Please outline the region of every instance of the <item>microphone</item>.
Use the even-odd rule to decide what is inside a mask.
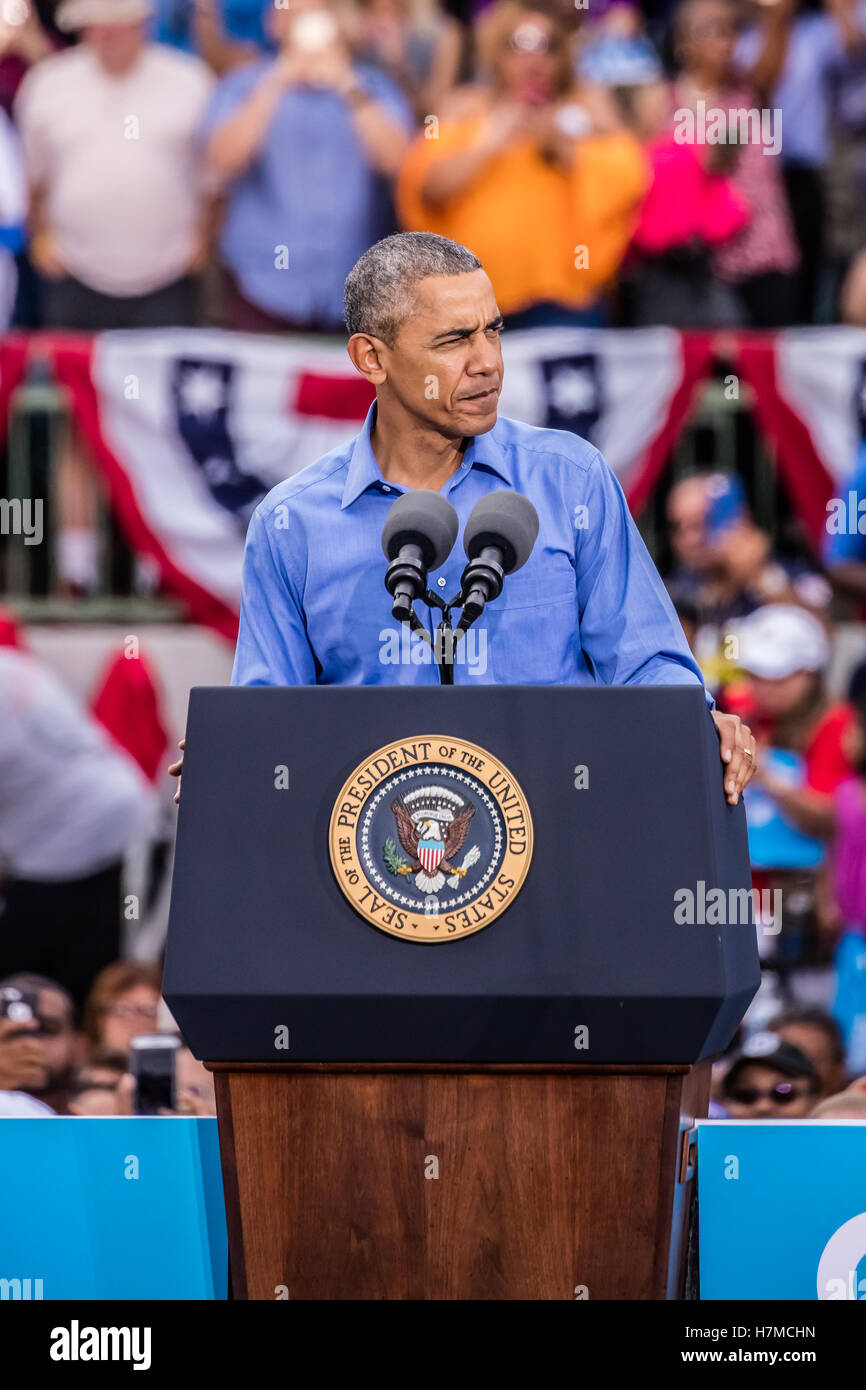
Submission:
[[[448,557],[456,539],[459,524],[456,510],[438,491],[415,489],[402,494],[390,508],[381,537],[383,551],[390,562],[385,577],[385,586],[393,598],[392,616],[401,623],[412,620],[414,601],[427,591],[427,570],[439,568]]]
[[[505,576],[521,568],[530,556],[539,531],[539,517],[533,504],[522,494],[508,490],[497,490],[486,495],[473,508],[464,531],[464,546],[469,562],[465,568],[461,580],[462,614],[457,631],[465,631],[482,614],[486,603],[500,596]]]

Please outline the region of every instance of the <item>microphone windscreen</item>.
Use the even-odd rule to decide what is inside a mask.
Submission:
[[[487,493],[473,508],[464,531],[464,546],[468,559],[475,559],[487,545],[499,546],[503,552],[503,567],[507,575],[522,567],[530,556],[538,534],[539,522],[537,511],[529,499],[517,492],[503,489]]]
[[[395,559],[403,545],[416,543],[421,549],[427,569],[438,569],[448,557],[453,547],[459,526],[457,514],[453,506],[441,493],[425,489],[412,489],[401,495],[390,508],[382,533],[382,548],[389,561]]]

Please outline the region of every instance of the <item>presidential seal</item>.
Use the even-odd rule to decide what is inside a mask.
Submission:
[[[487,927],[511,904],[522,886],[532,858],[533,823],[525,795],[505,765],[477,745],[443,736],[426,735],[398,741],[377,750],[352,773],[339,794],[330,821],[330,859],[338,884],[355,909],[373,925],[403,940],[428,943],[457,940]]]

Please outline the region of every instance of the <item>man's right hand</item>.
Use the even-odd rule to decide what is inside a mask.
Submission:
[[[2,1017],[0,1021],[0,1090],[16,1091],[44,1085],[46,1078],[46,1067],[43,1047],[39,1034],[39,1025],[36,1021],[24,1022]]]
[[[180,796],[182,767],[183,765],[183,756],[171,764],[168,769],[169,774],[178,778],[178,785],[173,799],[175,804],[179,804]],[[178,747],[182,754],[185,747],[185,738],[178,742]]]

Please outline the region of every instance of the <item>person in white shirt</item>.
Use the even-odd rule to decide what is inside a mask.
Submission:
[[[147,23],[151,10],[150,0],[65,0],[56,13],[59,28],[81,31],[81,42],[40,62],[27,73],[19,89],[14,106],[30,187],[31,261],[45,279],[45,316],[49,326],[94,331],[110,328],[162,327],[192,322],[195,314],[193,272],[202,266],[210,207],[203,175],[198,132],[214,81],[208,69],[198,58],[148,41]]]
[[[114,329],[151,329],[194,324],[199,318],[198,274],[206,263],[214,212],[203,174],[199,130],[213,85],[213,75],[197,57],[149,41],[150,0],[66,0],[57,10],[58,27],[81,32],[81,42],[34,65],[21,83],[14,106],[30,189],[30,260],[41,279],[42,315],[45,327],[93,332]],[[73,595],[90,591],[96,584],[98,545],[96,498],[83,441],[75,431],[61,458],[58,479],[61,509],[56,562],[61,592]]]
[[[63,984],[80,1005],[97,971],[120,955],[122,866],[126,852],[151,830],[156,810],[156,795],[133,759],[116,746],[49,669],[29,654],[10,648],[0,648],[0,898],[0,977],[22,970],[39,972]]]

